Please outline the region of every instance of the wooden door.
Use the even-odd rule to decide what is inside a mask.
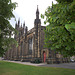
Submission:
[[[44,58],[43,59],[45,64],[46,60],[46,54],[47,53],[43,52],[43,56]]]

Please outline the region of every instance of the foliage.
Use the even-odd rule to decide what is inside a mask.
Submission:
[[[10,45],[16,42],[11,36],[11,35],[15,33],[16,30],[12,27],[9,21],[13,16],[14,18],[13,12],[12,14],[13,10],[14,8],[15,10],[16,4],[17,3],[12,3],[12,1],[10,0],[0,0],[0,56],[1,56],[12,46]]]
[[[47,28],[46,26],[45,35],[45,41],[46,47],[53,49],[52,50],[56,49],[56,51],[57,51],[64,55],[65,56],[70,56],[75,55],[75,0],[56,0],[57,2],[57,4],[53,4],[53,2],[51,7],[49,6],[45,12],[45,14],[40,16],[42,17],[43,19],[45,15],[46,17],[46,19],[44,23],[46,24],[47,22],[48,24]]]
[[[14,63],[8,62],[0,61],[0,75],[74,75],[75,73],[75,69],[69,69],[63,68],[49,67],[39,67],[41,66],[38,67],[26,65]]]

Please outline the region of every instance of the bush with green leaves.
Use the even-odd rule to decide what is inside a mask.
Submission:
[[[46,19],[44,23],[47,24],[45,23],[49,24],[46,26],[45,35],[45,45],[47,48],[51,48],[53,51],[54,49],[58,52],[59,52],[65,56],[71,56],[75,55],[75,0],[55,0],[58,2],[55,4],[54,5],[52,1],[52,6],[48,6],[47,10],[46,10],[44,15],[41,15],[42,18],[46,17]]]
[[[12,1],[10,0],[0,0],[0,56],[4,56],[2,55],[12,46],[10,45],[17,42],[10,36],[13,34],[15,34],[16,31],[12,26],[9,21],[12,17],[14,18],[15,17],[13,13],[12,13],[13,11],[16,7],[17,3],[12,3]]]

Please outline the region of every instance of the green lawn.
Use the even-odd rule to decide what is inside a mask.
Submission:
[[[0,61],[0,75],[75,75],[75,69],[69,69],[59,68],[45,67],[39,67],[31,66],[20,64],[8,62],[2,61]]]

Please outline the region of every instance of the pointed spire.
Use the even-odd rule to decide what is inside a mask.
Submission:
[[[26,29],[28,32],[28,27],[26,25]]]
[[[25,27],[25,22],[24,20],[23,27],[24,29]]]
[[[39,15],[39,11],[38,6],[37,4],[37,8],[36,15],[38,13]]]
[[[16,30],[17,27],[17,23],[16,21],[15,28]]]
[[[39,12],[38,5],[37,6],[37,12]]]
[[[21,24],[21,29],[22,27],[22,22]]]
[[[18,28],[20,25],[20,17],[18,20]]]
[[[39,13],[38,4],[37,6],[36,17],[36,19],[39,19]]]
[[[27,25],[25,29],[25,34],[27,34],[28,29]]]

